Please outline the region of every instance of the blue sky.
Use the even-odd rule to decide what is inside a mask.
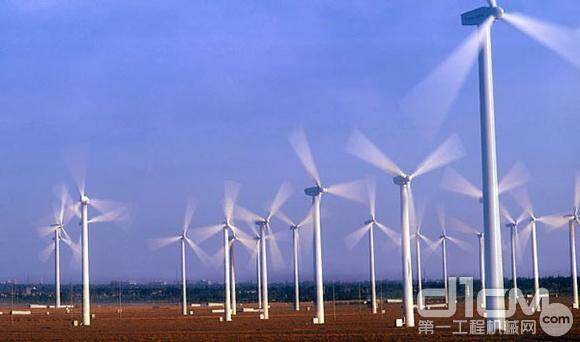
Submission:
[[[484,4],[480,1],[352,1],[267,2],[115,1],[6,1],[0,5],[0,154],[3,163],[0,169],[0,279],[52,279],[52,265],[39,261],[38,254],[49,241],[38,237],[36,230],[55,202],[52,187],[62,181],[73,184],[63,156],[70,150],[86,151],[87,189],[93,196],[129,203],[134,218],[122,227],[112,224],[91,225],[91,270],[94,281],[176,279],[178,270],[178,245],[151,252],[146,243],[151,238],[173,235],[180,227],[187,197],[195,197],[199,203],[192,226],[201,226],[220,221],[224,179],[241,182],[240,203],[254,210],[262,209],[284,179],[296,189],[284,210],[295,217],[304,215],[310,200],[301,193],[310,182],[288,143],[288,134],[300,126],[307,131],[321,176],[328,184],[375,175],[378,181],[378,214],[386,224],[399,231],[398,191],[388,177],[344,152],[351,131],[358,127],[405,170],[411,170],[449,134],[458,133],[468,154],[453,167],[479,185],[480,181],[479,112],[476,69],[471,70],[438,135],[432,140],[424,139],[400,110],[400,100],[473,31],[460,25],[460,13]],[[519,159],[527,165],[533,177],[528,187],[538,213],[562,212],[571,208],[574,172],[579,169],[577,129],[580,82],[580,71],[528,37],[502,22],[493,27],[498,154],[500,175]],[[349,252],[342,239],[367,217],[365,206],[328,196],[324,201],[323,246],[326,279],[368,279],[366,240]],[[440,190],[441,169],[415,182],[415,197],[428,203],[424,232],[433,237],[438,234],[434,203],[444,203],[447,214],[481,227],[480,204]],[[575,1],[511,1],[505,8],[573,28],[580,27],[580,5]],[[566,230],[549,233],[539,226],[540,271],[543,275],[568,273],[568,244]],[[400,252],[381,235],[377,255],[377,273],[380,278],[400,279]],[[477,274],[477,255],[450,249],[450,274]],[[189,279],[222,280],[221,270],[203,266],[189,253]],[[80,269],[65,251],[63,273],[65,281],[80,281]],[[240,252],[239,279],[254,279],[244,252]],[[431,257],[425,264],[427,277],[440,276],[439,257]],[[311,279],[311,246],[304,246],[303,278]],[[290,267],[272,272],[273,280],[291,280]],[[215,237],[201,246],[211,254],[219,248],[220,239]],[[518,273],[530,275],[529,248]],[[280,244],[290,265],[289,240]],[[68,227],[75,239],[80,233],[75,221]],[[509,196],[505,205],[517,211]],[[279,221],[274,230],[288,229]]]

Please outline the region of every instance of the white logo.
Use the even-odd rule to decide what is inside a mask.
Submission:
[[[543,331],[547,334],[551,336],[556,337],[561,336],[565,334],[571,329],[572,325],[572,314],[569,308],[564,305],[560,303],[551,303],[546,307],[544,307],[541,313],[540,318],[540,325]]]

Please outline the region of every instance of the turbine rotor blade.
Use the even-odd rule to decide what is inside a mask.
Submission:
[[[277,213],[290,197],[293,191],[292,188],[288,182],[284,182],[280,187],[273,200],[269,208],[268,218],[273,217]]]
[[[380,169],[389,174],[396,176],[403,176],[405,175],[399,167],[390,159],[374,144],[365,136],[359,131],[355,130],[348,141],[347,148],[347,152],[360,159]]]
[[[297,130],[290,135],[290,142],[294,150],[308,174],[315,181],[316,185],[320,186],[321,184],[320,177],[314,161],[314,159],[305,134],[303,130]]]
[[[300,221],[298,225],[299,227],[303,227],[311,224],[313,221],[314,206],[311,206],[308,212],[304,218]]]
[[[512,196],[516,202],[523,210],[529,217],[534,217],[533,209],[532,208],[532,203],[529,194],[525,188],[521,188],[513,191],[511,193]]]
[[[456,245],[462,250],[466,252],[470,252],[471,251],[471,247],[469,244],[462,240],[449,236],[447,236],[447,239]]]
[[[238,205],[235,210],[235,217],[245,221],[253,223],[257,221],[265,221],[266,219],[251,211],[243,207]]]
[[[345,243],[348,249],[351,250],[359,243],[362,238],[369,230],[371,226],[371,223],[368,223],[349,234],[345,237]]]
[[[541,222],[553,229],[556,229],[565,226],[568,222],[570,220],[562,215],[546,215],[548,216],[544,216],[537,218],[537,221]]]
[[[180,240],[182,236],[176,236],[168,237],[164,238],[152,239],[149,242],[149,246],[151,250],[157,250],[164,247],[176,242]]]
[[[268,233],[266,237],[267,237],[267,241],[269,242],[269,247],[270,253],[274,267],[277,269],[282,269],[284,268],[284,264],[282,255],[278,245],[277,238],[274,233]]]
[[[358,181],[346,182],[332,185],[326,188],[326,192],[331,194],[357,202],[361,203],[365,203],[366,196],[365,191],[365,182],[361,180],[356,180]]]
[[[392,229],[383,224],[379,222],[376,222],[377,227],[379,227],[391,240],[396,246],[401,246],[401,238],[400,234],[399,234]]]
[[[451,217],[449,226],[456,229],[457,230],[462,233],[471,235],[472,234],[479,234],[479,231],[475,228],[471,226],[456,218],[452,218]]]
[[[223,265],[225,257],[225,248],[226,247],[222,246],[212,255],[211,260],[212,263],[216,268],[221,266],[222,265]]]
[[[523,228],[519,228],[518,230],[516,243],[517,245],[518,254],[517,255],[517,259],[521,260],[524,254],[525,247],[526,247],[531,235],[531,222],[528,222]]]
[[[428,249],[432,252],[435,252],[440,245],[442,244],[443,238],[439,238],[436,240],[432,241],[430,245],[428,245]]]
[[[451,167],[445,169],[441,182],[441,186],[443,189],[477,199],[479,199],[483,197],[482,191]]]
[[[52,242],[49,244],[40,252],[39,257],[40,259],[43,263],[47,261],[55,249],[55,247],[54,242]]]
[[[458,136],[454,134],[441,144],[438,148],[425,158],[423,162],[418,167],[411,177],[414,178],[429,172],[446,165],[458,159],[462,158],[465,154],[464,149]]]
[[[129,212],[127,208],[123,206],[123,207],[118,208],[108,212],[106,212],[93,218],[89,220],[89,223],[108,222],[123,222],[129,220]]]
[[[514,27],[527,35],[557,54],[562,58],[577,68],[580,68],[580,39],[576,33],[571,29],[544,21],[519,13],[505,13],[502,18]]]
[[[53,233],[54,233],[57,228],[58,227],[48,226],[42,226],[37,229],[38,235],[41,237],[45,237]]]
[[[524,164],[520,162],[516,162],[504,176],[500,181],[498,186],[498,190],[500,194],[507,192],[515,188],[523,185],[528,182],[531,178],[530,174]]]
[[[280,210],[279,209],[275,215],[275,217],[276,217],[289,226],[295,226],[295,223],[282,211]]]
[[[574,206],[576,210],[576,211],[580,210],[580,172],[579,170],[576,174],[575,178],[575,182],[574,201]]]
[[[376,218],[376,181],[375,179],[371,177],[367,177],[366,182],[366,187],[367,191],[368,199],[369,212],[372,218]]]
[[[183,226],[182,227],[184,235],[187,234],[188,231],[190,227],[191,223],[196,207],[196,203],[194,199],[190,198],[189,198],[187,202],[184,218]]]
[[[239,193],[240,188],[240,184],[232,181],[224,181],[224,198],[223,203],[224,215],[227,220],[231,220],[234,213],[234,209]]]
[[[197,243],[201,243],[206,240],[210,238],[220,232],[224,228],[224,224],[216,224],[218,225],[213,225],[195,228],[190,230],[190,235]]]
[[[211,264],[211,260],[209,256],[196,244],[190,239],[187,237],[185,237],[185,240],[190,247],[202,263],[207,266]]]
[[[509,212],[505,206],[501,205],[500,206],[500,211],[501,213],[504,217],[509,223],[514,223],[516,222],[513,217]]]

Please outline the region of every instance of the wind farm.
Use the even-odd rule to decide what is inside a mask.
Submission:
[[[4,67],[0,148],[4,161],[0,173],[0,340],[308,340],[465,339],[496,337],[539,339],[574,338],[580,335],[580,318],[575,230],[580,224],[580,172],[578,134],[580,75],[580,5],[572,0],[559,0],[557,4],[474,0],[463,2],[428,3],[415,0],[402,3],[367,1],[352,3],[223,3],[159,2],[70,3],[50,0],[42,3],[0,3],[0,14],[8,33],[0,63]]]

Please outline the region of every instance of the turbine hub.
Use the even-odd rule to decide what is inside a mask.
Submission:
[[[409,176],[405,175],[400,175],[393,178],[394,185],[395,184],[400,186],[404,186],[410,183],[411,179]]]
[[[315,197],[320,195],[326,192],[328,190],[318,185],[316,186],[304,189],[304,191],[307,196]]]
[[[86,194],[82,194],[80,198],[80,202],[84,205],[88,205],[90,200],[88,196]]]
[[[364,222],[365,225],[372,224],[370,223],[374,223],[376,222],[374,218],[372,218]]]
[[[514,228],[516,227],[516,223],[507,223],[505,226],[508,228]]]

